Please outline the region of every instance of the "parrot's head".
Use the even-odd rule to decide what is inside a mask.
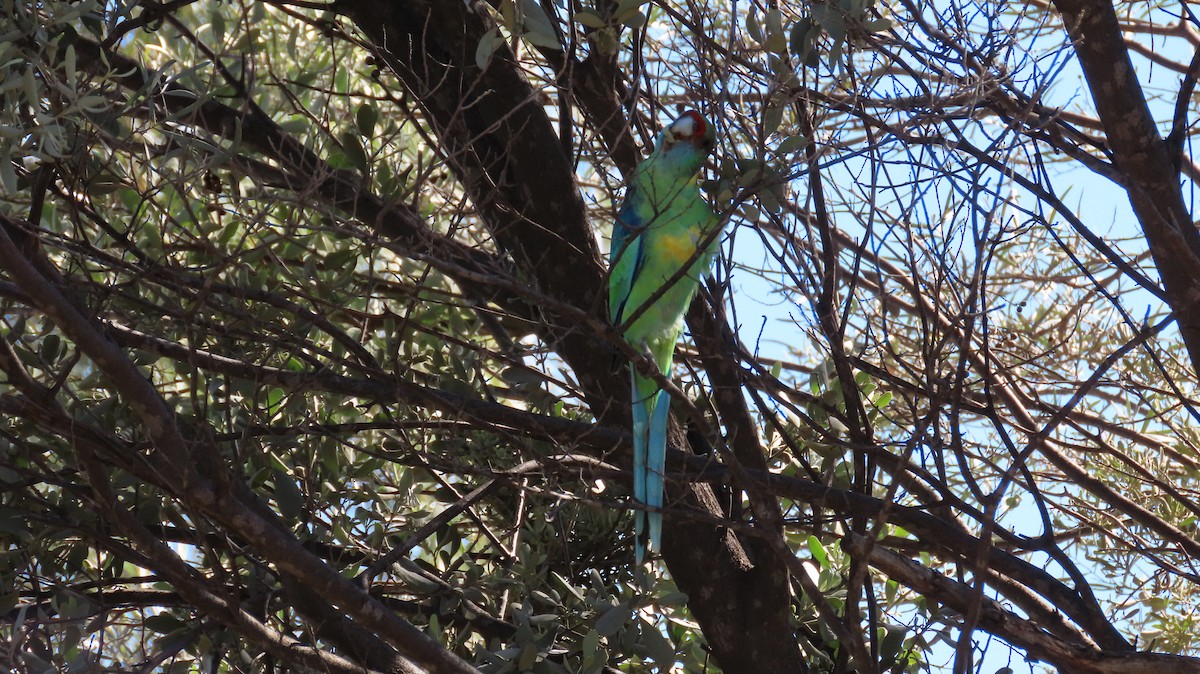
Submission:
[[[658,152],[689,175],[697,173],[716,145],[716,131],[701,114],[693,110],[685,112],[665,129],[659,139]]]

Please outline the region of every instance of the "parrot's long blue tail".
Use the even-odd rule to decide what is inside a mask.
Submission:
[[[669,393],[659,390],[652,380],[640,376],[635,373],[632,377],[632,406],[634,449],[633,470],[634,498],[639,502],[656,510],[651,512],[639,509],[635,514],[635,548],[637,565],[642,566],[647,550],[658,551],[661,547],[662,517],[658,510],[663,507],[666,444],[669,413]]]

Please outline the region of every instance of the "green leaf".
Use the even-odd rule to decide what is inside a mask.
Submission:
[[[845,19],[842,11],[827,2],[819,2],[812,5],[812,19],[826,31],[836,43],[844,41],[846,34]]]
[[[280,409],[283,401],[286,396],[286,392],[281,387],[274,387],[268,391],[266,402],[266,411],[269,416],[274,416]]]
[[[820,565],[824,569],[829,569],[830,565],[827,554],[824,547],[816,536],[810,535],[807,541],[807,545],[813,557]]]
[[[584,656],[587,657],[595,653],[599,645],[600,634],[594,629],[590,629],[584,637],[581,643],[581,650]]]
[[[160,354],[148,350],[136,349],[131,352],[131,360],[137,365],[142,366],[146,366],[154,364],[161,358]]]
[[[888,30],[892,27],[893,23],[889,18],[878,18],[866,21],[863,25],[863,29],[872,33],[882,32]]]
[[[805,147],[808,142],[808,137],[801,135],[796,135],[788,137],[781,141],[776,150],[778,154],[784,155],[793,153]]]
[[[88,192],[93,196],[104,196],[115,192],[124,186],[124,182],[118,175],[105,171],[96,175],[89,182],[87,188]]]
[[[220,10],[212,11],[210,26],[214,42],[220,43],[224,41],[227,29],[224,17],[225,12]]]
[[[764,190],[759,191],[756,195],[761,206],[769,212],[776,215],[782,211],[782,204],[784,197],[782,191],[783,183],[772,183]]]
[[[633,29],[639,28],[647,23],[648,19],[645,13],[639,10],[635,10],[634,12],[624,15],[620,18],[620,22],[627,27]]]
[[[641,625],[641,640],[649,655],[658,665],[661,671],[670,671],[675,661],[676,651],[675,647],[658,629],[656,625],[643,621]]]
[[[896,661],[904,647],[904,640],[907,635],[907,629],[900,625],[886,624],[878,629],[884,634],[878,636],[880,658],[883,662],[890,664]]]
[[[25,666],[25,671],[31,674],[52,674],[58,670],[55,667],[32,652],[25,651],[19,653],[20,658]]]
[[[812,50],[812,43],[819,33],[819,29],[814,31],[814,23],[811,18],[805,17],[795,22],[791,27],[789,39],[789,49],[793,56],[804,61]]]
[[[143,250],[156,256],[162,253],[164,246],[164,242],[162,237],[162,233],[157,224],[146,220],[141,229],[143,236]]]
[[[359,134],[365,138],[372,138],[374,134],[374,129],[378,119],[378,113],[375,107],[367,102],[358,107],[355,117],[357,127]]]
[[[0,194],[15,194],[18,190],[18,183],[16,174],[11,161],[6,157],[0,157]]]
[[[675,591],[663,595],[655,599],[656,604],[661,607],[665,607],[684,606],[688,600],[688,596],[685,592]]]
[[[623,627],[630,616],[631,611],[628,603],[622,602],[608,609],[596,622],[594,628],[602,637],[610,637]]]
[[[329,254],[325,261],[327,268],[338,271],[348,269],[352,270],[357,267],[359,251],[354,248],[346,248]]]
[[[341,148],[350,166],[365,171],[368,165],[368,161],[367,156],[360,138],[357,134],[347,131],[340,135]]]
[[[504,42],[503,38],[499,33],[498,28],[494,27],[486,32],[481,38],[476,50],[475,57],[476,66],[481,70],[486,69],[492,55]]]
[[[843,49],[845,43],[845,39],[837,39],[834,43],[829,52],[828,59],[831,68],[835,66],[840,60]]]
[[[748,34],[760,45],[764,42],[762,29],[759,23],[753,7],[748,10],[745,24]]]
[[[64,54],[64,69],[68,78],[67,85],[73,89],[78,88],[77,79],[77,53],[73,41],[66,46]]]
[[[432,594],[439,591],[441,587],[438,583],[413,570],[408,568],[409,560],[402,559],[398,565],[394,565],[391,571],[398,581],[402,583],[412,591],[418,594]]]
[[[764,135],[772,135],[777,132],[782,123],[784,111],[784,105],[780,102],[774,100],[769,102],[764,112]]]
[[[555,31],[548,17],[540,5],[534,0],[520,0],[523,20],[524,38],[534,45],[551,49],[562,50]]]
[[[169,634],[186,626],[186,624],[175,616],[168,613],[160,613],[147,618],[144,623],[145,627],[159,634]]]
[[[282,517],[289,522],[297,522],[301,518],[304,499],[301,492],[295,481],[286,473],[279,470],[274,470],[274,494],[277,506]]]
[[[519,657],[517,666],[519,671],[525,672],[530,670],[536,662],[539,654],[537,646],[531,643],[524,646]]]
[[[767,51],[778,54],[782,54],[786,52],[788,44],[787,36],[783,32],[781,11],[777,8],[771,8],[767,14],[766,39],[764,46]]]
[[[294,116],[282,121],[279,125],[280,129],[290,134],[303,134],[308,130],[310,122],[308,118],[301,116]]]
[[[588,8],[584,8],[576,12],[573,17],[576,22],[585,27],[595,29],[599,29],[603,28],[607,25],[598,12]]]
[[[501,377],[506,383],[515,388],[522,389],[536,388],[545,383],[545,376],[538,372],[522,366],[514,366],[505,369],[501,373]]]
[[[61,354],[62,350],[62,341],[60,336],[56,334],[52,334],[46,336],[42,341],[40,352],[41,357],[45,362],[53,364]]]

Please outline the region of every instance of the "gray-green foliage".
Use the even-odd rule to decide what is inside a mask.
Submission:
[[[117,346],[177,422],[197,467],[250,514],[278,523],[313,556],[465,660],[489,672],[717,671],[714,653],[683,584],[665,565],[634,571],[615,408],[592,388],[623,360],[582,302],[565,313],[500,239],[526,213],[489,209],[488,174],[469,160],[505,154],[485,143],[494,126],[471,128],[481,92],[413,91],[386,52],[343,15],[279,3],[200,2],[172,5],[3,0],[0,27],[0,210],[6,237],[37,270],[37,280],[0,268],[0,607],[3,663],[15,671],[313,671],[337,664],[299,660],[303,647],[358,658],[287,584],[289,560],[238,533],[237,511],[202,501],[160,463],[155,423],[124,381],[30,289],[50,287],[86,314],[86,328]],[[1072,45],[1043,14],[990,3],[945,9],[860,1],[746,6],[744,17],[694,3],[508,1],[470,4],[488,28],[457,57],[480,73],[515,63],[559,137],[535,139],[569,153],[588,231],[605,231],[621,192],[613,158],[631,137],[647,143],[672,104],[699,106],[723,130],[721,149],[704,185],[715,207],[732,220],[728,253],[707,289],[719,304],[736,292],[771,304],[760,336],[758,308],[724,304],[741,344],[683,348],[676,379],[699,413],[673,406],[693,451],[692,476],[730,464],[731,443],[748,438],[775,484],[747,486],[739,472],[708,473],[720,518],[680,496],[669,517],[740,537],[760,568],[787,568],[786,625],[809,672],[866,671],[865,652],[879,671],[921,672],[983,640],[1031,653],[1022,636],[1087,641],[1090,656],[1120,650],[1115,633],[1158,653],[1196,653],[1191,540],[1196,532],[1193,370],[1170,329],[1153,328],[1167,313],[1141,286],[1149,256],[1106,251],[1074,217],[1046,165],[1113,171],[1086,108],[1067,120],[1039,97],[1059,83],[1035,64],[1061,58]],[[205,607],[169,576],[168,552],[195,570],[196,582],[259,621],[259,633]],[[847,553],[849,540],[865,540],[962,591],[929,590],[919,573]],[[572,371],[556,337],[595,334],[593,372]],[[969,621],[960,597],[999,598],[1006,622]],[[607,128],[596,91],[609,94],[633,133]],[[707,367],[715,360],[738,379],[723,400]],[[455,97],[458,118],[437,120],[428,102]],[[313,592],[357,626],[368,616]],[[779,530],[747,491],[779,507]],[[165,553],[130,534],[139,527],[169,546]],[[737,428],[736,403],[750,407],[753,429]],[[978,547],[946,544],[937,533],[982,540]],[[264,635],[292,640],[281,655]]]

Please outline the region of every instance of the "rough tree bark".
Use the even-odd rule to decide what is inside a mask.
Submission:
[[[1113,4],[1108,0],[1056,0],[1054,4],[1059,11],[1072,41],[1099,116],[1103,123],[1113,163],[1119,171],[1134,212],[1142,229],[1166,291],[1166,299],[1173,308],[1194,369],[1200,372],[1200,237],[1185,204],[1180,186],[1180,171],[1169,144],[1161,138],[1129,55]],[[1194,87],[1197,63],[1194,59],[1189,77]],[[1193,88],[1185,85],[1182,89],[1187,96]],[[1181,109],[1185,113],[1191,106],[1187,104]]]

